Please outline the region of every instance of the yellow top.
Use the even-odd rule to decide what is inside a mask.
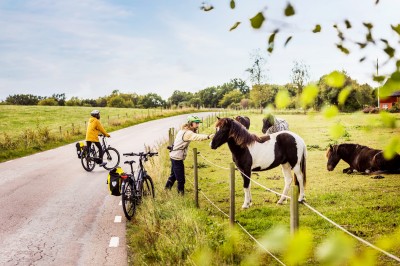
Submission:
[[[96,118],[95,117],[91,117],[89,120],[89,123],[87,128],[86,137],[86,141],[96,142],[100,142],[99,141],[98,135],[100,131],[103,135],[104,135],[108,137],[110,136],[105,130],[102,125],[100,121]]]

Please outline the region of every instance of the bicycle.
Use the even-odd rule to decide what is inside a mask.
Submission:
[[[118,166],[120,161],[120,155],[118,151],[114,148],[109,145],[107,147],[106,138],[104,135],[99,135],[101,138],[103,153],[103,161],[108,163],[102,167],[106,169],[106,170],[110,170]],[[95,166],[96,162],[100,161],[99,155],[99,151],[95,149],[95,145],[96,144],[92,143],[91,147],[84,147],[81,158],[81,162],[84,169],[89,172],[93,170]]]
[[[129,164],[131,169],[131,174],[126,174],[121,176],[123,180],[122,182],[121,189],[122,203],[124,214],[129,221],[134,215],[136,211],[136,206],[140,204],[144,198],[155,198],[154,189],[154,184],[152,178],[148,174],[144,166],[144,162],[146,162],[149,158],[153,156],[158,155],[158,152],[142,152],[138,153],[123,153],[124,156],[139,156],[139,166],[134,173],[133,166],[134,160],[129,161],[125,161],[124,164]]]

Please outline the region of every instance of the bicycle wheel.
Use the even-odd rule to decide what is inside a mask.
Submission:
[[[147,175],[148,176],[145,176],[142,190],[142,194],[143,198],[154,198],[155,196],[154,189],[154,185],[151,177]]]
[[[96,155],[94,150],[92,149],[89,150],[89,153],[88,151],[88,147],[87,147],[83,150],[81,158],[81,163],[84,169],[89,172],[93,170],[95,166],[95,162],[93,157]]]
[[[135,190],[133,184],[133,182],[124,181],[122,193],[122,204],[124,213],[127,219],[130,220],[134,215],[136,211],[136,205]]]
[[[103,155],[103,162],[107,162],[108,163],[104,166],[103,167],[108,170],[111,170],[119,165],[120,159],[120,155],[118,151],[114,148],[110,147],[108,148],[106,148]]]

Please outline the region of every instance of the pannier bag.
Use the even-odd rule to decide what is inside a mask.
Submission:
[[[85,142],[83,141],[78,141],[80,142],[76,143],[76,149],[77,155],[79,159],[82,157],[82,153],[85,146]]]
[[[107,180],[108,187],[111,195],[118,196],[122,195],[121,194],[121,184],[122,182],[121,175],[124,173],[122,168],[121,167],[117,167],[115,168],[114,168],[109,172]]]

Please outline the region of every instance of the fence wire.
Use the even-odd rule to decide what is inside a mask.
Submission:
[[[333,225],[366,245],[376,250],[397,261],[400,262],[400,258],[378,247],[359,237],[355,235],[348,231],[344,228],[321,213],[307,203],[303,201],[303,205],[310,209],[313,212]],[[236,168],[235,169],[237,170],[244,176],[246,177],[252,182],[258,185],[266,190],[276,194],[276,195],[283,196],[289,199],[292,197],[284,195],[264,186],[258,182],[252,179],[241,171],[240,169]],[[202,158],[206,161],[215,166],[222,169],[229,170],[229,168],[226,168],[213,163],[207,159],[200,153],[199,153]],[[246,233],[250,236],[260,245],[261,245],[257,240],[246,231]],[[268,250],[267,252],[276,259]],[[245,229],[238,223],[242,229],[246,230]],[[281,263],[280,261],[278,260]]]

